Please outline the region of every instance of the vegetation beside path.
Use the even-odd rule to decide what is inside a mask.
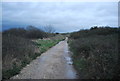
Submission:
[[[28,29],[20,28],[9,29],[9,30],[3,32],[2,35],[3,33],[2,46],[2,61],[3,59],[2,64],[2,79],[8,79],[13,76],[17,74],[19,74],[19,73],[23,67],[24,67],[37,57],[41,55],[42,53],[46,51],[51,47],[55,45],[60,41],[64,40],[65,36],[63,35],[52,33],[47,33],[41,30],[34,27],[30,27],[32,26],[28,27]]]
[[[47,50],[61,41],[65,39],[65,37],[61,35],[53,37],[52,38],[44,39],[41,40],[41,39],[35,41],[36,44],[40,51],[40,53],[42,53],[46,51]]]
[[[73,59],[74,65],[76,69],[77,70],[80,77],[80,79],[113,79],[115,78],[120,79],[120,56],[118,52],[118,44],[120,39],[118,37],[119,30],[118,28],[102,27],[95,27],[88,30],[83,30],[76,32],[71,33],[71,34],[69,38],[69,43],[70,49],[73,53]]]

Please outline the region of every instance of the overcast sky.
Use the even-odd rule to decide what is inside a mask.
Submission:
[[[32,25],[38,27],[49,25],[51,25],[55,28],[57,32],[69,32],[76,31],[82,29],[87,29],[91,27],[92,26],[96,26],[96,25],[100,26],[104,26],[108,25],[113,27],[117,27],[118,23],[118,3],[116,2],[73,2],[35,2],[7,2],[2,4],[2,8],[3,14],[2,13],[3,20],[2,18],[3,29],[7,29],[13,27],[25,27],[29,25]]]

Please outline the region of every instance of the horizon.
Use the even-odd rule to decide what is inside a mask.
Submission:
[[[68,33],[77,32],[83,30],[90,30],[92,27],[85,29],[80,29],[76,31],[68,32],[56,32],[56,31],[53,33]],[[25,28],[30,26],[31,25],[24,27],[14,27],[10,28],[2,29],[2,32],[9,30],[9,29],[20,28],[27,29]],[[117,27],[105,26],[97,26],[98,27],[98,28],[105,27],[103,28],[107,27],[114,28],[119,28]],[[45,33],[44,27],[38,27],[32,26],[34,27],[44,31]],[[96,27],[96,26],[94,26],[93,27],[93,28]]]

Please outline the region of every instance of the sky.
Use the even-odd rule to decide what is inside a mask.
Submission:
[[[118,25],[118,3],[116,2],[3,2],[2,7],[2,26],[3,30],[8,29],[14,27],[25,27],[31,25],[32,25],[39,28],[50,25],[53,26],[57,33],[58,32],[70,32],[77,31],[81,29],[88,29],[93,26],[108,26],[117,27]]]

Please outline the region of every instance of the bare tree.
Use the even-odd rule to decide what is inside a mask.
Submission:
[[[44,31],[50,33],[54,33],[55,31],[54,27],[51,25],[46,26],[44,27]]]

